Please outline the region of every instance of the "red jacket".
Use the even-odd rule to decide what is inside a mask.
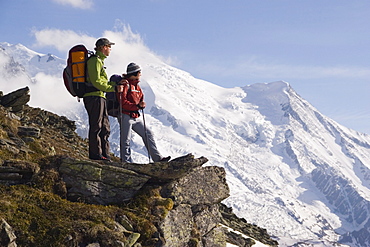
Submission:
[[[137,105],[141,102],[143,101],[144,97],[143,93],[139,85],[138,86],[139,81],[136,81],[128,80],[129,83],[124,84],[124,89],[122,95],[121,103],[122,109],[122,113],[129,115],[134,118],[138,118],[140,116],[139,113],[139,109],[140,109]],[[120,96],[118,92],[117,94],[117,98],[120,99]]]

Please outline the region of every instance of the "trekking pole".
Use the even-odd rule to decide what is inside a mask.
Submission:
[[[121,131],[123,127],[123,123],[122,108],[122,96],[123,92],[120,92],[119,95],[119,116],[118,114],[119,118],[120,132],[120,148],[122,148],[121,143],[121,137],[122,139],[121,135],[122,131]],[[123,154],[122,150],[120,150],[120,154]],[[123,157],[121,157],[121,161],[123,162]]]
[[[147,144],[148,158],[150,164],[150,153],[149,148],[150,150],[149,145],[149,143],[147,133],[146,124],[144,112],[144,109],[140,109],[142,110],[143,118],[144,127],[145,135],[146,140]]]

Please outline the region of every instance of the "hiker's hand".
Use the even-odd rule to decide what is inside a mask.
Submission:
[[[136,106],[140,109],[144,109],[146,107],[146,103],[143,101],[141,102]]]
[[[125,79],[120,80],[117,84],[118,85],[122,85],[127,83],[129,82]]]
[[[116,90],[118,93],[122,93],[124,89],[124,86],[122,85],[118,85],[116,86]]]

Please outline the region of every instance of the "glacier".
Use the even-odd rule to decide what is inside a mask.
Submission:
[[[205,156],[210,160],[207,164],[225,167],[231,195],[223,202],[232,207],[235,213],[249,222],[264,228],[283,246],[370,246],[370,136],[347,128],[320,113],[317,109],[304,99],[285,81],[252,84],[244,87],[224,88],[203,80],[195,78],[189,73],[166,64],[157,56],[144,48],[141,54],[127,58],[121,53],[107,59],[108,73],[119,73],[124,66],[114,65],[134,61],[142,66],[143,75],[140,84],[145,94],[146,107],[144,116],[148,127],[153,130],[158,147],[163,155],[175,157],[190,153],[196,156]],[[0,90],[17,89],[25,84],[31,88],[31,95],[36,94],[38,98],[31,98],[30,105],[41,107],[76,121],[79,135],[87,137],[87,119],[83,104],[68,94],[63,85],[61,74],[66,61],[51,54],[39,54],[19,44],[14,45],[3,42],[0,46]],[[146,151],[140,138],[134,134],[133,139],[134,162],[147,163],[148,159]],[[111,117],[111,135],[110,139],[113,153],[119,155],[119,133],[117,120]],[[46,95],[41,92],[46,88],[52,91]]]

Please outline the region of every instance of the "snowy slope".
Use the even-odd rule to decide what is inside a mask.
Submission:
[[[59,73],[65,66],[65,60],[57,57],[51,54],[44,54],[38,53],[29,49],[21,44],[13,45],[5,42],[1,42],[0,45],[4,50],[14,58],[16,58],[16,62],[20,63],[31,77],[35,77],[37,73],[42,72],[48,74],[54,75]]]
[[[324,116],[294,91],[287,82],[280,81],[263,84],[254,84],[240,88],[223,88],[208,82],[194,78],[188,73],[167,65],[149,51],[145,50],[133,60],[143,67],[143,77],[141,85],[145,93],[147,105],[145,116],[147,126],[153,130],[159,149],[163,155],[179,156],[190,152],[197,156],[206,156],[209,160],[208,165],[223,166],[226,170],[232,195],[224,202],[234,209],[237,215],[263,228],[276,237],[282,247],[295,244],[317,246],[334,246],[336,242],[340,241],[351,246],[370,246],[370,136],[349,129]],[[45,66],[53,78],[58,78],[58,85],[62,84],[60,74],[66,62],[51,55],[37,54],[23,47],[1,43],[2,47],[26,68],[35,68],[29,75],[38,79],[36,85],[43,79],[38,72]],[[86,136],[86,117],[82,103],[65,104],[71,99],[61,87],[54,93],[63,95],[64,108],[53,108],[53,104],[45,100],[42,107],[66,115],[77,122],[80,135]],[[148,161],[145,150],[138,136],[133,136],[134,161],[144,163]],[[112,149],[118,154],[119,133],[116,119],[111,119],[111,135]],[[45,65],[48,56],[55,58],[51,67]],[[31,95],[40,88],[31,85]],[[118,56],[109,58],[113,62],[123,58]],[[0,78],[1,87],[6,83]]]

